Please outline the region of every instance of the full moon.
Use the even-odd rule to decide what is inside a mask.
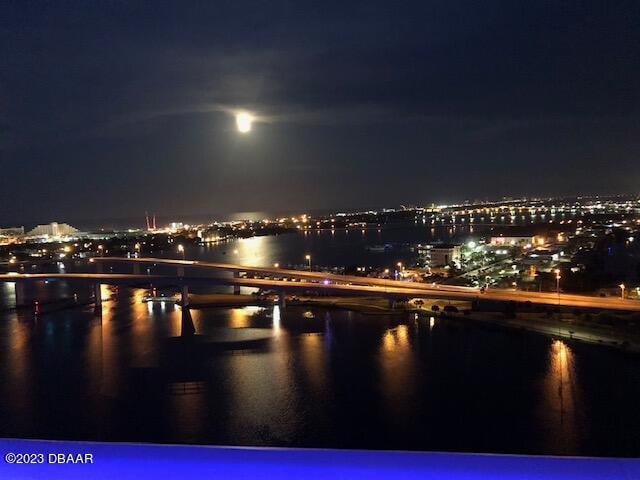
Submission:
[[[247,133],[251,131],[252,125],[254,119],[252,115],[248,113],[244,112],[236,113],[236,123],[239,133]]]

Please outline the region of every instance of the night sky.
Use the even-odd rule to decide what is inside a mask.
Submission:
[[[145,209],[166,218],[190,214],[226,215],[251,211],[280,212],[436,203],[503,196],[608,193],[638,193],[640,170],[640,2],[634,1],[360,1],[107,1],[1,1],[0,10],[0,225],[133,217],[143,222]],[[232,112],[237,109],[252,111],[261,119],[248,136],[237,133]]]

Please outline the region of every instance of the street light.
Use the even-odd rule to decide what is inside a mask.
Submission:
[[[389,278],[389,270],[387,267],[384,271],[385,277],[384,276],[385,293],[387,293],[388,282]]]
[[[398,269],[397,272],[396,279],[397,281],[398,277],[401,277],[401,274],[403,266],[402,262],[398,262],[397,265]]]
[[[312,270],[311,255],[307,254],[305,257],[306,260],[308,261],[309,271],[313,271]]]
[[[184,246],[181,244],[178,245],[178,250],[182,255],[183,262],[185,259],[185,253]]]
[[[279,263],[274,263],[274,268],[279,268]]]
[[[621,290],[621,299],[624,300],[625,286],[622,282],[619,286]]]
[[[558,302],[560,297],[559,286],[561,277],[560,273],[560,269],[555,269],[554,271],[556,275],[556,289],[558,298]]]
[[[100,252],[100,255],[103,256],[103,252],[104,248],[103,245],[98,245],[98,247],[97,247]]]

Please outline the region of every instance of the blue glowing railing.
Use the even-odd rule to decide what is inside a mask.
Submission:
[[[439,453],[266,448],[242,448],[54,441],[22,440],[0,440],[0,452],[3,458],[0,464],[0,479],[116,479],[178,479],[221,478],[230,480],[259,478],[268,480],[285,479],[387,479],[391,478],[414,479],[578,479],[625,479],[640,478],[640,459],[588,458]],[[44,460],[41,464],[9,464],[7,454],[40,454],[44,457],[31,457],[34,461]],[[62,454],[65,459],[91,453],[93,464],[48,463],[59,458],[54,454]]]

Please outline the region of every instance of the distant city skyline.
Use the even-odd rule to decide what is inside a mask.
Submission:
[[[271,219],[308,214],[314,216],[322,216],[340,213],[345,213],[349,214],[358,212],[392,210],[438,207],[444,206],[449,207],[467,205],[482,205],[499,204],[503,202],[536,201],[557,201],[568,202],[572,200],[594,200],[599,199],[608,200],[617,198],[630,199],[640,199],[640,194],[592,194],[594,195],[513,197],[507,196],[498,198],[470,199],[452,202],[438,202],[408,203],[396,205],[364,205],[359,207],[339,208],[329,208],[305,210],[292,210],[272,212],[264,211],[257,211],[231,212],[224,214],[188,213],[171,215],[154,212],[144,212],[140,215],[134,216],[124,216],[113,218],[75,219],[64,218],[46,219],[33,223],[17,221],[13,222],[0,222],[0,228],[9,228],[20,227],[30,229],[37,226],[55,223],[67,223],[82,230],[119,229],[146,229],[147,213],[150,221],[155,216],[156,223],[159,229],[173,222],[179,222],[187,224],[208,224],[212,222],[226,222],[230,221]]]

